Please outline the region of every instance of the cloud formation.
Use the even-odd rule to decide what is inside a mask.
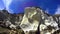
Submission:
[[[12,10],[9,9],[9,5],[11,4],[12,0],[3,0],[4,6],[5,4],[5,9],[8,10],[9,13],[13,13]]]
[[[60,7],[59,5],[55,13],[56,14],[60,14]]]
[[[4,3],[7,8],[10,4],[11,4],[12,0],[3,0]]]

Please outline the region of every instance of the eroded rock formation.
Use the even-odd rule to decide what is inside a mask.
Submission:
[[[21,34],[21,32],[22,30],[22,33],[29,34],[59,34],[60,32],[60,15],[50,15],[42,10],[42,9],[35,7],[28,7],[26,8],[25,9],[25,13],[23,14],[11,14],[9,13],[5,10],[0,10],[0,26],[3,27],[9,28],[13,30],[17,29],[18,33],[19,31],[20,33],[17,34]]]

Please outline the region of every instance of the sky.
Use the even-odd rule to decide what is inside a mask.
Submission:
[[[4,9],[5,6],[4,5],[3,1],[1,0],[0,1],[0,10]]]
[[[52,15],[56,14],[60,14],[59,10],[60,12],[60,0],[0,0],[0,10],[4,8],[6,8],[6,11],[7,9],[9,13],[17,13],[15,14],[20,13],[24,13],[24,8],[27,7],[33,6],[33,7],[37,6],[35,7],[41,7],[42,9],[42,10],[46,11],[50,14]]]
[[[60,14],[60,6],[58,6],[56,10],[55,14]]]

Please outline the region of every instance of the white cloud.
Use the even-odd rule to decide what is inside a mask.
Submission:
[[[60,14],[60,7],[59,5],[55,13],[56,14]]]
[[[13,13],[13,11],[9,9],[9,5],[11,4],[12,0],[3,0],[6,10],[8,10],[9,13]]]
[[[49,9],[48,8],[44,11],[47,13],[49,13]]]
[[[12,1],[13,0],[3,0],[3,1],[5,5],[7,9],[8,7]]]

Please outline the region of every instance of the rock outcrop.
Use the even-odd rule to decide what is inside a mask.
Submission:
[[[13,30],[17,32],[14,33],[19,32],[21,32],[17,34],[23,34],[21,33],[25,34],[23,33],[28,34],[59,34],[60,32],[60,15],[50,15],[42,10],[42,9],[35,7],[28,7],[26,8],[25,9],[25,13],[23,14],[11,14],[7,12],[9,11],[5,10],[0,10],[0,27],[5,28],[7,28],[8,31],[9,27],[12,31],[13,34]],[[10,31],[10,30],[9,29],[9,31]]]
[[[59,18],[52,16],[54,15],[50,15],[42,10],[42,9],[34,7],[27,7],[25,10],[25,12],[21,23],[20,26],[25,33],[25,34],[29,34],[26,32],[32,31],[30,30],[35,31],[39,32],[37,33],[40,34],[52,34],[60,29],[59,26],[59,24],[57,20]]]

